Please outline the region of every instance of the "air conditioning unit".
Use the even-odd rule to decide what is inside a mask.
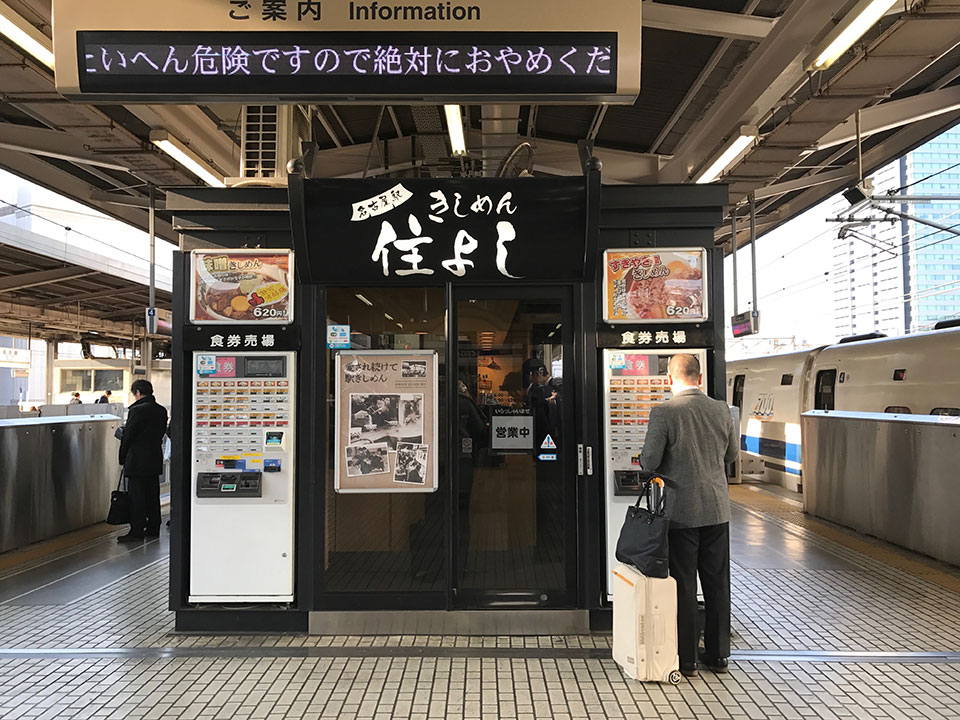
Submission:
[[[302,156],[302,143],[311,140],[311,124],[308,111],[299,105],[248,105],[243,108],[241,127],[241,149],[239,177],[226,179],[227,185],[232,187],[248,185],[286,186],[288,173],[287,168],[288,161]]]

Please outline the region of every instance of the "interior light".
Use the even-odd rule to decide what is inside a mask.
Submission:
[[[824,40],[824,47],[809,64],[809,70],[822,70],[828,68],[855,43],[895,4],[898,0],[861,0],[845,17]]]
[[[388,320],[393,321],[394,319],[392,316],[386,313],[384,313],[384,317]]]
[[[444,105],[444,108],[453,156],[461,157],[467,154],[463,125],[462,112],[459,104]]]
[[[164,130],[150,132],[150,141],[188,170],[199,177],[211,187],[225,188],[226,185],[222,177],[218,175],[215,168],[190,149],[183,143]]]
[[[357,293],[355,296],[362,302],[368,306],[372,307],[374,303],[361,294]]]
[[[400,323],[396,323],[397,327],[401,329],[403,329],[403,325]]]
[[[5,3],[0,1],[0,33],[50,69],[53,70],[55,65],[52,47],[52,41],[44,35]]]
[[[759,135],[758,129],[754,126],[742,126],[738,135],[730,141],[726,147],[710,165],[695,178],[695,183],[700,184],[713,182],[723,173],[737,162],[745,151],[752,145]]]

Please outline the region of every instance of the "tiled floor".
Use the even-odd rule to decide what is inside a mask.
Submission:
[[[787,512],[768,512],[737,505],[734,518],[734,660],[728,675],[707,674],[676,687],[626,681],[609,656],[610,636],[508,637],[399,636],[389,637],[227,636],[174,636],[166,596],[167,563],[161,546],[143,551],[141,569],[117,582],[59,602],[51,589],[2,594],[11,577],[0,579],[0,718],[207,718],[434,717],[466,718],[627,717],[700,718],[960,718],[960,594],[823,537]],[[128,566],[131,557],[112,557],[97,573]],[[942,657],[903,654],[942,651]],[[856,653],[873,653],[868,661]]]

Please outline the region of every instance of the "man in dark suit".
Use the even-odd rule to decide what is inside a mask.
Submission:
[[[167,425],[167,411],[154,399],[152,383],[141,379],[131,384],[131,393],[136,401],[128,408],[128,416],[123,430],[119,452],[119,461],[127,478],[130,496],[131,514],[130,530],[127,534],[118,538],[118,542],[136,542],[148,537],[159,537],[160,522],[159,478],[163,471],[163,439]]]
[[[698,670],[697,576],[699,572],[705,602],[704,654],[699,660],[715,672],[726,672],[730,647],[730,574],[729,535],[730,505],[725,467],[736,460],[739,449],[739,435],[726,403],[707,397],[699,388],[702,378],[698,360],[693,355],[681,354],[672,357],[667,367],[674,397],[652,411],[641,459],[645,469],[662,473],[666,481],[665,512],[670,521],[669,542],[669,573],[677,581],[679,654],[681,673],[694,677]]]

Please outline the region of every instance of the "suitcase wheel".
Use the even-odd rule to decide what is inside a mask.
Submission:
[[[680,672],[675,670],[670,673],[668,677],[669,682],[673,685],[679,685],[682,679],[682,676]]]

